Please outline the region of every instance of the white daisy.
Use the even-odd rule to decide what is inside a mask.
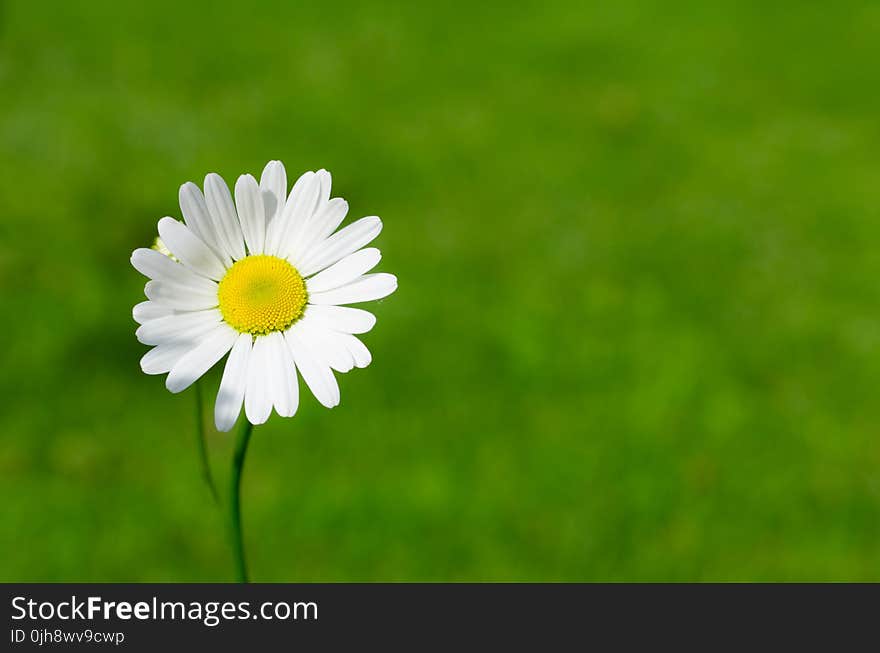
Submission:
[[[319,402],[330,409],[341,401],[333,370],[343,372],[370,364],[371,354],[355,334],[366,333],[377,321],[370,312],[341,305],[380,299],[397,289],[397,277],[386,273],[368,273],[382,258],[378,249],[364,247],[382,231],[379,217],[364,217],[336,232],[349,207],[343,198],[330,198],[331,176],[325,169],[301,175],[288,195],[286,173],[281,161],[268,162],[258,183],[251,174],[238,177],[233,198],[221,176],[211,173],[204,180],[205,193],[189,181],[180,188],[179,198],[185,224],[168,216],[158,222],[160,241],[167,251],[143,248],[134,251],[130,260],[136,269],[150,279],[144,289],[148,299],[133,308],[139,342],[154,346],[140,361],[146,374],[168,374],[165,385],[174,394],[186,389],[229,352],[215,406],[215,422],[219,431],[231,430],[244,404],[246,418],[253,424],[265,423],[273,409],[284,418],[295,415],[299,401],[297,369]]]

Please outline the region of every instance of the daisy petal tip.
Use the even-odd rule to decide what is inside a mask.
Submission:
[[[149,345],[153,346],[147,340],[144,336],[144,326],[142,325],[136,329],[135,333],[136,339],[142,344]]]
[[[181,203],[191,194],[197,191],[200,193],[201,192],[198,187],[193,181],[188,181],[184,183],[179,187],[178,197]]]
[[[245,173],[240,175],[236,181],[236,190],[241,185],[249,184],[253,183],[254,186],[258,186],[257,182],[254,176],[249,173]]]
[[[174,394],[180,393],[187,388],[191,384],[173,374],[169,374],[165,383],[167,390]]]
[[[219,415],[215,413],[215,426],[217,431],[225,433],[230,431],[233,427],[237,421],[238,415],[233,419],[231,419],[225,415]]]
[[[280,189],[282,193],[286,196],[286,171],[283,163],[279,160],[270,160],[264,167],[260,177],[261,186],[269,183],[269,180],[273,178],[285,187]]]
[[[257,426],[264,424],[267,422],[271,413],[271,406],[268,413],[249,414],[246,406],[246,418],[252,425]]]

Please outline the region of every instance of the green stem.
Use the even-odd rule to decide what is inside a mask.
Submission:
[[[201,467],[203,477],[210,491],[215,503],[219,505],[219,495],[215,485],[211,471],[207,448],[206,438],[203,415],[201,383],[196,382],[195,387],[196,409],[196,419],[197,441]]]
[[[230,516],[232,545],[236,568],[237,581],[241,583],[248,583],[248,578],[241,524],[240,495],[241,477],[248,445],[253,428],[251,423],[245,418],[239,430],[234,453],[230,489]]]

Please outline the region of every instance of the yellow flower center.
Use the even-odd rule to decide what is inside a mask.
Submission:
[[[224,320],[239,332],[262,336],[274,331],[283,331],[302,316],[307,300],[306,284],[296,269],[287,261],[271,255],[253,255],[235,262],[228,270],[220,282],[218,290],[219,307]]]

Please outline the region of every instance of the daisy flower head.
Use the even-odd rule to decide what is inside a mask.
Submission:
[[[134,250],[131,264],[149,279],[144,289],[147,300],[133,307],[137,340],[153,347],[140,361],[146,374],[167,374],[166,387],[175,394],[188,387],[228,354],[215,404],[215,424],[220,431],[230,431],[243,408],[250,424],[263,424],[274,410],[283,417],[294,416],[299,404],[299,375],[320,403],[329,408],[339,404],[341,394],[333,371],[344,372],[370,364],[371,354],[356,335],[369,331],[377,321],[371,312],[343,305],[381,299],[398,288],[395,275],[370,272],[382,258],[378,249],[366,246],[380,233],[383,224],[377,216],[364,217],[336,231],[349,210],[345,199],[331,197],[331,174],[325,170],[303,173],[288,194],[286,170],[280,161],[270,161],[264,169],[259,182],[249,174],[239,176],[232,194],[223,179],[213,172],[205,177],[204,193],[191,181],[180,187],[179,200],[184,222],[166,216],[158,222],[159,239],[154,247]]]

